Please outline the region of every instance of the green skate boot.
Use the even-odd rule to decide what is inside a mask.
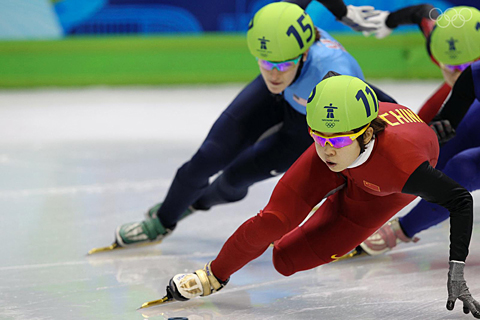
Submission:
[[[146,244],[154,244],[159,242],[173,231],[173,228],[165,228],[160,222],[156,215],[159,205],[157,205],[149,210],[146,214],[145,220],[138,222],[133,222],[121,225],[117,229],[115,235],[117,244],[122,247],[127,247]]]
[[[138,246],[158,244],[167,236],[172,232],[174,228],[165,228],[157,217],[157,213],[162,203],[159,203],[147,211],[145,215],[145,220],[138,222],[133,222],[122,225],[117,228],[115,234],[115,242],[111,245],[107,247],[97,248],[90,250],[88,254],[92,254],[105,251],[109,251],[117,249]],[[182,215],[180,219],[182,219],[191,214],[196,210],[193,207],[189,207]]]

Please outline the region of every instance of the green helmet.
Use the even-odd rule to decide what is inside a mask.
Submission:
[[[462,6],[456,6],[448,9],[441,15],[437,18],[435,27],[431,34],[430,43],[430,49],[433,56],[436,60],[444,64],[453,65],[458,65],[473,61],[480,57],[480,11],[474,7]]]
[[[249,49],[252,55],[263,60],[276,61],[283,61],[295,58],[306,51],[315,42],[315,28],[309,15],[304,12],[304,10],[295,4],[284,2],[277,2],[266,5],[257,12],[250,22],[247,33],[247,41]]]
[[[338,133],[350,131],[364,126],[376,118],[378,114],[378,101],[375,92],[363,81],[355,77],[342,75],[327,78],[318,83],[311,93],[307,105],[307,122],[310,128],[318,132],[333,133]]]

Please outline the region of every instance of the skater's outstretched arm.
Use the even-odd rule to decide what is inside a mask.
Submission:
[[[475,99],[474,85],[472,77],[472,69],[470,65],[465,71],[464,70],[457,81],[456,81],[450,96],[445,102],[442,110],[435,116],[430,124],[433,130],[434,130],[438,137],[440,145],[444,144],[455,137],[455,131],[463,118],[473,103]]]
[[[381,21],[374,19],[368,19],[377,16],[383,12],[387,13],[389,12],[378,10],[371,6],[361,6],[345,5],[344,0],[316,0],[323,4],[337,19],[339,21],[356,31],[369,32],[376,32],[381,26]],[[288,2],[297,4],[305,10],[312,0],[285,0]]]
[[[405,7],[394,12],[382,11],[379,15],[375,15],[367,18],[371,23],[375,23],[379,26],[376,30],[363,33],[366,35],[375,34],[376,38],[381,39],[386,37],[396,28],[401,25],[417,25],[427,39],[428,38],[435,24],[435,20],[439,15],[438,11],[431,4],[422,4]]]
[[[473,78],[472,66],[474,66],[480,69],[480,61],[478,61],[463,71],[455,83],[452,90],[451,95],[446,101],[438,116],[439,118],[448,120],[455,130],[473,103],[476,97]]]
[[[441,205],[450,211],[450,240],[449,269],[447,285],[448,294],[448,298],[446,306],[448,310],[453,310],[456,299],[463,301],[463,309],[465,313],[471,312],[475,318],[480,318],[480,303],[475,300],[471,295],[466,284],[463,272],[467,255],[473,227],[473,199],[470,193],[464,188],[440,171],[435,169],[426,162],[417,168],[407,181],[402,192],[417,195],[430,202],[436,203]]]
[[[470,241],[473,224],[473,199],[470,193],[456,182],[440,171],[434,168],[426,162],[417,168],[404,185],[402,192],[422,197],[424,200],[441,205],[450,211],[451,234],[450,239],[451,243],[450,252],[450,260],[465,261],[468,254],[468,249]]]

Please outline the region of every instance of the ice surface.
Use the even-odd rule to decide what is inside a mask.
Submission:
[[[162,297],[168,280],[175,274],[196,269],[215,257],[224,242],[237,227],[265,205],[277,179],[273,179],[253,186],[245,200],[195,214],[179,224],[173,235],[157,246],[85,256],[90,248],[111,244],[115,227],[126,222],[140,220],[146,209],[162,199],[177,168],[195,152],[213,122],[242,87],[231,85],[161,88],[149,87],[61,89],[0,91],[0,226],[0,319],[163,319],[182,315],[190,320],[209,319],[469,319],[472,315],[463,315],[460,302],[452,312],[445,310],[448,252],[448,222],[420,234],[421,241],[416,244],[403,244],[385,256],[337,262],[289,277],[278,275],[271,264],[271,249],[234,275],[225,290],[209,297],[136,311],[142,303]],[[416,110],[439,83],[435,82],[373,82],[400,102]],[[466,271],[467,282],[473,295],[480,299],[480,234],[477,229],[473,235]],[[475,225],[480,221],[477,214]]]

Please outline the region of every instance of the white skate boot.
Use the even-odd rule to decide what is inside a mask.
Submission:
[[[420,240],[418,237],[408,238],[403,231],[400,225],[398,218],[395,219],[390,221],[382,227],[360,244],[360,247],[369,255],[379,255],[384,253],[390,250],[398,244],[404,242],[416,242]]]

